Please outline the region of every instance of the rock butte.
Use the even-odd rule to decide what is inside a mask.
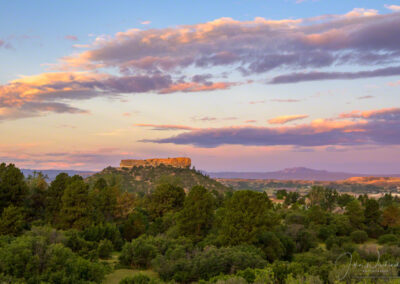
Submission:
[[[142,166],[147,167],[155,167],[161,165],[165,165],[174,167],[179,168],[189,168],[191,165],[191,159],[186,157],[175,157],[177,158],[155,159],[146,159],[142,160],[132,159],[121,160],[120,165],[121,168],[130,168]]]

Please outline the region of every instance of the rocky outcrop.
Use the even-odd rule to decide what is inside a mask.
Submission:
[[[191,165],[191,159],[186,157],[177,157],[177,158],[155,159],[149,159],[141,160],[131,159],[121,160],[120,165],[121,168],[129,168],[142,166],[147,167],[155,167],[161,165],[165,165],[174,167],[179,168],[189,168]]]

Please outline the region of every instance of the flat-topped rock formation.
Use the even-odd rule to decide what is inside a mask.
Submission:
[[[189,168],[191,165],[191,159],[186,157],[175,157],[177,158],[155,159],[146,159],[142,160],[132,159],[121,160],[120,165],[121,168],[129,168],[142,166],[147,167],[155,167],[161,165],[165,165],[174,167],[179,168]]]

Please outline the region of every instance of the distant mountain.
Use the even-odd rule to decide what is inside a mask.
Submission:
[[[48,176],[48,181],[50,181],[54,180],[57,175],[61,173],[66,173],[71,176],[74,175],[80,175],[84,178],[86,178],[91,175],[95,173],[96,172],[88,171],[68,170],[51,169],[47,170],[41,170],[25,169],[21,169],[21,170],[25,177],[28,177],[29,175],[33,175],[34,172],[42,172],[43,174]]]
[[[293,168],[287,168],[279,171],[267,172],[214,172],[208,173],[209,176],[214,178],[231,179],[265,179],[288,180],[306,180],[327,181],[331,181],[344,180],[355,176],[360,177],[375,176],[370,174],[349,173],[343,172],[331,172],[323,170],[317,170],[304,167],[295,167]],[[400,174],[396,175],[374,175],[383,177],[388,176],[399,177]]]

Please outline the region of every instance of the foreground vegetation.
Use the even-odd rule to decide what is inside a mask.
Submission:
[[[245,190],[224,192],[208,189],[202,186],[193,186],[188,193],[175,184],[160,183],[147,193],[130,193],[119,183],[112,183],[100,176],[88,184],[79,176],[60,174],[49,185],[42,174],[37,173],[25,179],[20,170],[13,165],[0,164],[0,283],[155,283],[171,282],[186,283],[194,282],[205,283],[359,283],[397,283],[398,268],[395,264],[400,258],[400,199],[387,195],[378,200],[370,199],[365,195],[357,199],[349,195],[339,194],[335,190],[314,186],[305,198],[293,192],[278,191],[278,197],[284,200],[283,204],[273,204],[265,193]],[[367,263],[376,266],[377,262],[388,265],[379,270],[365,269]],[[357,265],[349,270],[350,256],[352,263]]]

